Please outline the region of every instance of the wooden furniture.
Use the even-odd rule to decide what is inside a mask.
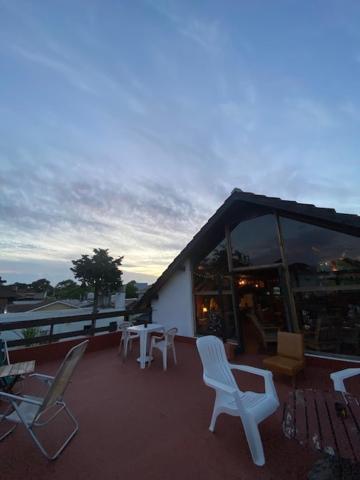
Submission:
[[[273,325],[262,325],[259,320],[257,314],[253,312],[248,312],[246,315],[250,320],[255,328],[258,336],[264,349],[267,350],[271,345],[275,345],[277,341],[277,333],[279,328]]]
[[[284,434],[287,438],[297,440],[300,445],[322,452],[327,456],[316,464],[308,478],[334,479],[339,478],[343,479],[348,478],[360,478],[360,401],[356,397],[336,391],[326,392],[310,389],[296,390],[290,393],[288,400],[284,406],[282,426]]]
[[[294,387],[295,386],[296,376],[299,371],[303,370],[305,366],[304,349],[304,344],[303,335],[299,333],[278,332],[277,339],[277,355],[265,358],[263,361],[265,367],[274,373],[278,373],[292,377]]]
[[[33,372],[35,368],[35,361],[33,360],[29,361],[12,364],[6,365],[0,367],[0,378],[10,376],[18,376],[28,374]]]
[[[154,323],[145,324],[128,327],[127,332],[138,333],[140,337],[140,356],[137,360],[140,362],[140,366],[143,370],[145,367],[147,362],[151,361],[151,357],[148,354],[148,344],[147,335],[152,332],[160,332],[164,331],[164,327],[162,325]]]

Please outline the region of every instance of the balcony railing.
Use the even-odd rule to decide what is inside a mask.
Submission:
[[[128,321],[133,315],[148,314],[151,320],[151,309],[136,309],[132,310],[111,310],[99,312],[95,314],[91,313],[64,316],[40,318],[34,319],[0,322],[0,333],[6,331],[15,331],[32,328],[50,327],[46,334],[42,334],[29,338],[21,338],[7,341],[9,347],[29,346],[30,345],[51,343],[63,339],[67,339],[80,336],[92,336],[99,333],[109,332],[117,330],[117,322],[111,322],[107,325],[103,326],[96,326],[97,320],[103,319],[124,317],[124,321]],[[54,327],[57,325],[70,324],[80,322],[87,322],[91,322],[80,329],[54,333]]]

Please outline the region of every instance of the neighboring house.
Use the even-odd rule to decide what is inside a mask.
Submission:
[[[149,288],[149,284],[148,283],[136,282],[136,286],[138,293],[138,298],[141,298],[145,293],[148,289]]]
[[[11,288],[6,286],[0,285],[0,313],[6,312],[9,307],[9,306],[17,297],[17,295],[15,291]]]
[[[360,355],[360,216],[338,213],[332,209],[248,193],[236,188],[222,205],[137,303],[139,307],[152,306],[152,321],[163,324],[166,328],[177,326],[181,335],[189,337],[211,333],[227,338],[235,338],[240,347],[244,348],[249,330],[249,312],[256,315],[261,326],[294,331],[304,331],[318,351],[324,351]],[[322,342],[321,337],[322,330],[327,338],[332,337],[334,341]]]
[[[8,306],[8,313],[34,312],[37,311],[56,311],[63,310],[76,309],[80,308],[80,302],[71,300],[49,300],[38,303],[34,304],[14,304]]]

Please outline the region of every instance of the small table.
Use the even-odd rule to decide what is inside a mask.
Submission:
[[[140,325],[132,326],[127,328],[127,331],[132,332],[138,333],[140,337],[140,356],[137,360],[140,362],[140,366],[143,370],[148,362],[152,360],[148,354],[148,348],[147,337],[148,333],[157,331],[160,332],[164,331],[164,327],[161,324],[151,323],[146,326],[144,324]]]
[[[327,459],[323,464],[325,469],[329,469],[329,462],[334,467],[334,471],[359,471],[360,453],[360,401],[355,397],[335,391],[328,392],[312,389],[296,390],[290,393],[288,401],[284,406],[283,419],[283,432],[287,438],[295,439],[302,445],[327,454]],[[315,478],[329,478],[319,475]],[[335,474],[330,478],[337,478]],[[344,476],[343,478],[354,478]]]
[[[35,368],[35,360],[30,361],[22,362],[21,362],[8,365],[3,365],[5,366],[0,367],[0,378],[10,376],[16,376],[28,374],[33,372]]]

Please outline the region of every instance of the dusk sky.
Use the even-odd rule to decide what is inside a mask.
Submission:
[[[360,213],[360,1],[287,1],[225,0],[221,1],[101,0],[0,0],[0,275],[8,281],[30,281],[47,276],[53,283],[71,277],[71,261],[95,247],[108,248],[113,256],[123,255],[124,280],[154,281],[234,188],[335,208],[341,212]]]

